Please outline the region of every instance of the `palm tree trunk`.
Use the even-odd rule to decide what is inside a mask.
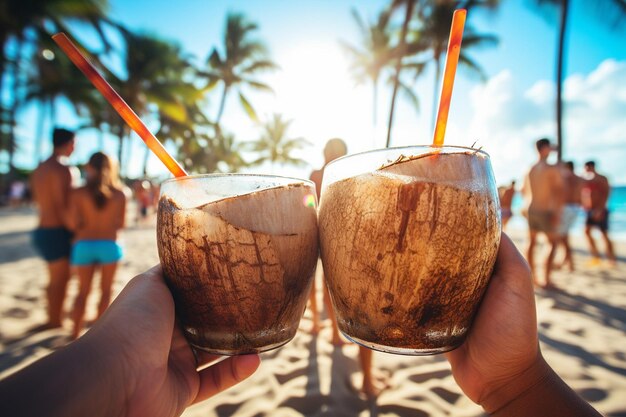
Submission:
[[[143,177],[147,177],[147,167],[150,154],[151,153],[150,148],[149,149],[146,145],[145,150],[145,152],[143,162]]]
[[[102,152],[104,151],[104,134],[105,134],[103,125],[101,124],[98,129],[98,150]]]
[[[377,119],[377,104],[378,98],[377,83],[377,79],[373,80],[373,96],[372,109],[373,113],[372,118],[373,116],[372,135],[372,141],[373,149],[377,148],[376,147],[376,141]]]
[[[563,143],[563,114],[562,89],[563,85],[564,63],[564,58],[566,46],[565,41],[567,29],[567,20],[569,8],[569,0],[563,0],[561,8],[560,25],[557,56],[557,66],[556,83],[557,87],[556,102],[557,135],[556,139],[557,145],[557,159],[560,163],[562,159]]]
[[[440,60],[441,55],[437,53],[433,59],[435,60],[435,80],[433,98],[432,123],[432,128],[434,132],[435,127],[437,114],[438,113],[439,93],[438,95],[441,73],[441,58]]]
[[[3,29],[0,33],[0,127],[4,132],[5,124],[9,121],[6,119],[7,115],[3,100],[2,100],[4,88],[4,73],[7,68],[4,53],[5,49],[5,45],[7,38],[6,32]],[[6,137],[8,140],[8,135],[5,136],[5,133],[0,132],[0,150],[6,149],[9,145],[4,143]],[[0,180],[0,192],[4,192],[3,184]]]
[[[226,86],[225,85],[221,99],[219,108],[215,124],[219,125],[219,123],[223,114],[224,109],[225,107],[225,103],[228,91],[228,87]]]
[[[9,178],[12,178],[15,173],[14,158],[16,146],[15,139],[16,114],[18,105],[19,79],[19,65],[21,58],[23,40],[18,36],[16,43],[16,51],[15,58],[11,63],[11,69],[13,85],[12,86],[12,102],[8,110],[8,121],[9,125],[8,142],[9,166]]]
[[[42,102],[39,109],[38,116],[36,131],[35,142],[34,155],[38,162],[40,162],[44,159],[42,150],[43,136],[43,130],[45,121],[46,111],[48,106],[48,102]]]
[[[118,160],[120,175],[121,176],[123,164],[122,166],[122,163],[123,148],[125,136],[125,129],[121,128],[119,132],[119,137],[118,156]]]
[[[49,105],[50,122],[51,126],[52,129],[50,130],[54,129],[56,124],[56,115],[55,104],[55,100],[56,99],[52,98]]]
[[[405,17],[402,28],[399,47],[400,55],[396,64],[394,78],[394,84],[390,108],[387,133],[386,144],[387,149],[390,146],[394,112],[397,93],[399,85],[399,78],[402,65],[402,61],[406,52],[405,50],[406,46],[406,34],[408,29],[408,25],[411,17],[415,2],[415,0],[409,0],[407,4]]]

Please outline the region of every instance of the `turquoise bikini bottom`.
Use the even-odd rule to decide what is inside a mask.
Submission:
[[[71,256],[71,264],[76,265],[108,264],[117,262],[123,257],[123,249],[116,241],[108,240],[79,240],[73,245]]]

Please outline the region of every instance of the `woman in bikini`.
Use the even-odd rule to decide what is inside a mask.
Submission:
[[[73,230],[75,238],[70,259],[77,272],[80,281],[78,294],[75,300],[72,316],[74,323],[72,335],[74,339],[78,337],[82,329],[86,303],[96,269],[99,267],[101,274],[100,284],[101,296],[98,308],[98,319],[110,304],[112,284],[118,263],[122,256],[122,248],[117,241],[119,231],[123,228],[125,223],[126,197],[118,178],[116,165],[112,159],[102,152],[97,152],[91,156],[86,167],[86,185],[73,191],[71,197],[68,223]]]

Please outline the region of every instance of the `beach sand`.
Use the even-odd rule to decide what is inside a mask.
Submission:
[[[263,354],[261,367],[250,379],[186,411],[183,416],[240,416],[480,416],[485,414],[461,392],[451,375],[448,364],[443,356],[413,357],[374,353],[374,366],[390,376],[390,387],[374,402],[368,402],[358,391],[361,379],[357,347],[351,343],[337,348],[330,343],[330,320],[325,320],[318,336],[311,335],[311,315],[307,309],[295,339],[283,347]],[[558,290],[536,290],[536,297],[540,342],[545,358],[571,387],[603,414],[609,416],[626,416],[626,257],[626,244],[618,243],[615,251],[622,256],[614,269],[604,264],[594,267],[587,266],[589,258],[583,239],[574,237],[577,272],[556,271],[552,279]],[[26,331],[45,321],[45,287],[47,280],[45,265],[30,245],[30,231],[35,227],[36,218],[33,209],[0,209],[0,379],[67,344],[71,323],[67,315],[64,328],[31,334]],[[124,232],[125,257],[120,266],[114,286],[116,295],[127,281],[158,262],[153,221],[142,226],[132,226]],[[95,284],[87,311],[87,319],[94,316],[98,290]],[[72,279],[65,308],[68,312],[77,289],[77,281]],[[511,233],[518,247],[525,245],[523,229]],[[318,305],[323,305],[320,292]]]

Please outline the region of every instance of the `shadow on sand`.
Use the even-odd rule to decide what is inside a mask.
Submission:
[[[31,244],[31,231],[20,231],[18,232],[0,233],[0,263],[13,262],[28,258],[35,257],[36,253]]]
[[[70,341],[69,335],[63,333],[60,328],[44,330],[42,331],[34,327],[19,338],[7,340],[4,343],[3,350],[0,354],[0,373],[17,365],[28,362],[28,358],[41,357],[41,351],[54,351],[68,344]]]

